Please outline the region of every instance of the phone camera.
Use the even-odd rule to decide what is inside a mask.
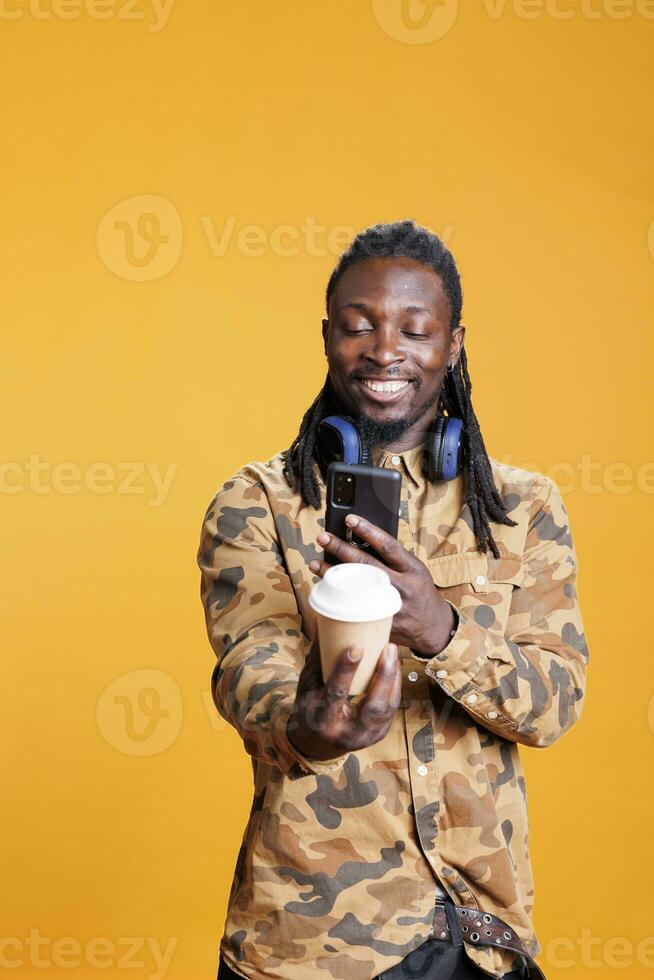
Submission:
[[[338,473],[334,481],[334,504],[342,506],[349,506],[354,502],[355,488],[355,481],[353,477],[344,473]]]

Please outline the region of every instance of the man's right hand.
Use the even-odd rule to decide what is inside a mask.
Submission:
[[[401,700],[401,673],[396,645],[391,643],[384,647],[364,697],[355,705],[348,702],[350,685],[360,661],[349,660],[350,647],[344,651],[327,681],[323,685],[318,639],[313,644],[300,674],[293,712],[288,719],[287,734],[294,747],[305,757],[325,761],[373,744],[385,737]]]

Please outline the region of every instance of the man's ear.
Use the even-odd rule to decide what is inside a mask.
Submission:
[[[324,346],[325,356],[327,356],[327,342],[328,334],[329,322],[327,318],[322,318],[322,331]]]
[[[466,327],[461,325],[454,330],[450,339],[450,348],[449,350],[451,363],[456,364],[458,361],[460,356],[460,352],[463,345]]]

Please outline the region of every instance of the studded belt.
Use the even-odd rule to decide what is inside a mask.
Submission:
[[[544,973],[529,954],[514,929],[497,916],[468,907],[458,905],[450,900],[446,902],[437,899],[434,910],[433,925],[433,937],[452,941],[456,945],[466,943],[473,947],[487,945],[519,952],[526,959],[529,975],[546,980]]]

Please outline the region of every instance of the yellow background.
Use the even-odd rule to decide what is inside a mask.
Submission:
[[[496,458],[548,472],[563,489],[580,561],[579,589],[591,652],[586,706],[580,724],[547,751],[521,750],[527,774],[536,893],[535,924],[547,977],[649,976],[654,960],[651,908],[651,776],[654,709],[651,664],[651,506],[654,487],[648,397],[651,388],[654,174],[651,120],[653,12],[645,1],[559,0],[559,6],[475,1],[430,12],[433,17],[455,16],[449,29],[431,41],[417,24],[430,10],[414,0],[403,23],[399,0],[228,4],[220,0],[177,0],[163,24],[144,0],[74,8],[75,0],[5,0],[0,17],[2,99],[2,358],[3,476],[2,919],[0,935],[16,940],[5,955],[23,960],[12,976],[43,977],[25,940],[38,929],[51,977],[155,975],[152,957],[140,951],[136,970],[117,964],[125,937],[177,940],[167,978],[214,979],[229,887],[251,800],[251,765],[238,738],[216,713],[207,693],[215,659],[206,637],[195,561],[202,515],[215,489],[243,463],[272,456],[291,442],[326,373],[320,329],[325,282],[350,229],[409,216],[446,236],[463,273],[468,352],[476,407],[489,450]],[[72,936],[82,947],[79,967],[52,963],[54,942]],[[117,947],[110,968],[92,967],[83,952],[99,936]],[[146,465],[173,478],[168,492],[157,498]],[[325,229],[314,243],[302,229],[308,220]]]

